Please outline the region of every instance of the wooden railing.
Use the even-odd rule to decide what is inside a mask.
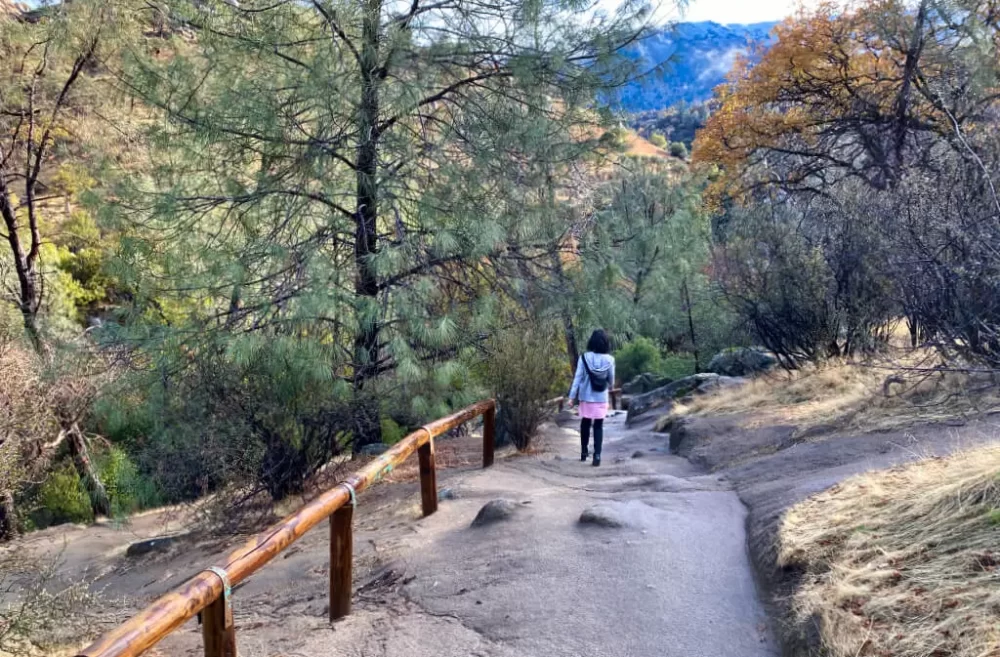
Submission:
[[[229,556],[222,564],[205,569],[178,588],[164,595],[124,624],[104,635],[80,653],[78,657],[135,657],[154,645],[187,621],[201,612],[205,657],[236,657],[236,640],[231,603],[231,588],[249,577],[326,517],[331,519],[330,564],[330,619],[334,620],[347,615],[351,610],[354,501],[357,494],[390,472],[414,452],[418,451],[422,508],[425,516],[437,511],[438,499],[433,438],[479,416],[483,416],[483,468],[491,466],[494,459],[496,406],[494,400],[485,400],[428,424],[407,436],[382,455],[270,529],[259,534]]]

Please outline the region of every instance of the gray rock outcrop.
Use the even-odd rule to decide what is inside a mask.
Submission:
[[[775,367],[778,363],[777,358],[767,350],[756,347],[745,347],[728,349],[716,354],[708,364],[707,371],[725,376],[736,377],[750,376],[766,372]]]

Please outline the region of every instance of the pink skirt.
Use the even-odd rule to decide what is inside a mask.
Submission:
[[[595,420],[598,419],[604,419],[606,416],[608,408],[608,402],[593,402],[581,401],[579,404],[579,416],[582,418]]]

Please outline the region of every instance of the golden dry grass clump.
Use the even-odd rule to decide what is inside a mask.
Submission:
[[[696,398],[689,404],[675,409],[675,414],[715,415],[744,413],[753,415],[747,420],[751,426],[781,423],[798,425],[800,433],[820,425],[829,425],[830,430],[892,430],[914,425],[968,418],[1000,409],[1000,388],[989,376],[948,371],[932,372],[928,369],[908,370],[906,362],[896,362],[900,369],[887,365],[832,361],[819,365],[808,365],[794,372],[780,371],[754,379],[745,385],[726,389],[714,394]]]
[[[779,534],[779,565],[802,570],[803,582],[791,602],[798,622],[817,621],[826,653],[834,657],[1000,657],[1000,447],[989,447],[854,477],[792,508],[783,520]]]

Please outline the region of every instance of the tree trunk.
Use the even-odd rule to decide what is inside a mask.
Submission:
[[[103,516],[107,517],[111,515],[111,505],[105,488],[89,457],[89,453],[84,435],[77,425],[73,424],[67,431],[71,453],[75,466],[89,496],[94,516]]]
[[[559,291],[563,298],[560,310],[570,367],[571,375],[575,374],[575,370],[578,364],[579,352],[575,332],[575,327],[572,314],[565,305],[565,299],[569,297],[563,265],[558,248],[552,255],[554,269],[557,275]]]
[[[353,441],[355,449],[381,441],[380,411],[378,400],[371,388],[378,375],[379,362],[379,323],[377,315],[379,285],[372,258],[378,250],[377,237],[378,193],[379,100],[378,87],[379,32],[381,12],[381,0],[366,0],[359,62],[362,84],[358,117],[359,139],[357,158],[355,259],[356,273],[355,293],[357,298],[358,325],[354,348],[354,378]]]
[[[0,172],[0,215],[3,219],[8,243],[18,283],[17,294],[17,301],[26,333],[36,353],[42,353],[42,344],[37,321],[37,316],[40,305],[40,293],[38,284],[37,257],[33,257],[34,251],[26,252],[22,242],[21,227],[11,203],[2,172]]]
[[[17,523],[15,503],[13,493],[8,490],[0,492],[0,542],[4,542],[16,538],[19,532]]]
[[[686,276],[682,282],[682,290],[684,297],[684,301],[686,308],[689,327],[689,332],[692,345],[692,349],[695,361],[695,373],[700,371],[699,353],[694,325],[693,321],[692,308]]]

